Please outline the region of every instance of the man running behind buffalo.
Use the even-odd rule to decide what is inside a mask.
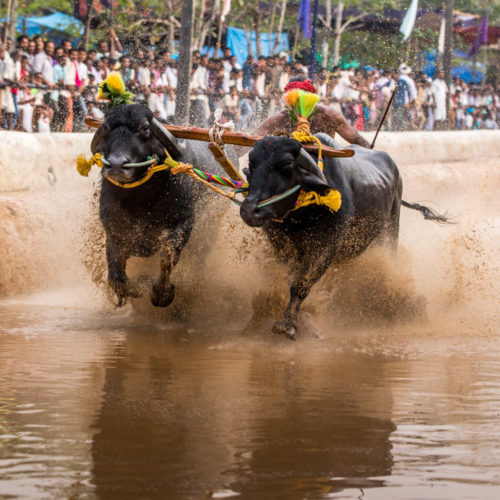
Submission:
[[[344,116],[332,108],[321,104],[317,104],[315,112],[310,121],[312,134],[323,132],[329,135],[333,138],[336,132],[344,139],[351,144],[356,144],[367,148],[371,148],[369,142],[361,136],[357,130],[348,123]],[[258,128],[253,131],[253,134],[263,136],[273,135],[277,131],[293,132],[293,126],[287,108],[270,117],[263,122]],[[316,88],[304,77],[299,76],[291,79],[284,89],[285,93],[293,89],[301,89],[310,92],[317,93]]]

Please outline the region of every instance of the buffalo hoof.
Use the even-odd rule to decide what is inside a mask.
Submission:
[[[175,293],[175,288],[173,284],[170,284],[165,288],[157,285],[153,285],[151,292],[151,303],[156,307],[166,307],[170,305],[174,299]]]
[[[135,285],[128,280],[123,281],[113,280],[109,281],[110,286],[116,294],[118,301],[116,305],[117,308],[122,307],[126,304],[129,297],[137,298],[141,296],[140,292]]]
[[[295,341],[296,339],[296,327],[292,323],[284,321],[277,321],[273,327],[273,333],[285,335],[288,338]]]

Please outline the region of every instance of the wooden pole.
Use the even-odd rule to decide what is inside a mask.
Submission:
[[[241,175],[236,167],[232,163],[227,156],[222,148],[217,144],[213,142],[209,142],[208,147],[211,152],[216,160],[222,167],[229,176],[230,178],[243,181],[245,180]]]
[[[172,133],[175,137],[179,138],[209,142],[213,142],[209,134],[209,129],[196,127],[168,125],[164,124],[163,126]],[[263,137],[239,132],[235,132],[225,131],[222,135],[223,143],[228,144],[251,147]],[[322,144],[322,152],[324,157],[350,157],[354,155],[353,149],[336,149]],[[103,122],[90,117],[86,117],[85,122],[89,127],[98,128]],[[314,143],[302,144],[306,150],[313,153],[318,153],[318,146]]]
[[[3,43],[5,44],[7,40],[10,27],[11,19],[11,12],[12,0],[7,0],[7,4],[6,11],[4,27],[3,36]]]
[[[451,70],[452,60],[453,42],[452,38],[453,18],[454,0],[446,0],[445,17],[445,42],[443,58],[443,70],[445,74],[445,81],[449,90],[451,82]],[[446,100],[447,114],[446,127],[448,128],[450,124],[450,107],[449,102],[450,100],[447,96]]]
[[[182,5],[179,59],[178,84],[176,90],[176,103],[175,120],[177,124],[185,125],[188,123],[190,102],[189,95],[191,75],[192,47],[193,32],[194,10],[194,0],[184,0]]]
[[[386,107],[385,111],[377,129],[376,133],[370,146],[370,149],[373,149],[378,135],[384,122],[391,105],[398,87],[397,88],[397,84],[394,90]]]

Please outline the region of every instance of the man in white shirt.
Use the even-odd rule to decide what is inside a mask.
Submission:
[[[167,82],[168,87],[173,88],[171,89],[176,89],[177,85],[178,73],[176,60],[172,59],[169,62],[164,74]]]
[[[10,130],[12,127],[13,119],[15,111],[14,101],[10,86],[8,84],[0,90],[1,106],[4,116],[4,127]],[[15,79],[15,65],[10,56],[7,52],[3,43],[0,43],[0,83],[7,83]]]
[[[206,94],[207,87],[206,83],[201,76],[203,72],[199,75],[198,70],[199,67],[195,62],[192,67],[192,71],[190,85],[190,107],[189,120],[191,125],[196,125],[202,127],[207,127],[208,105],[208,98]]]
[[[435,106],[434,112],[435,126],[437,130],[444,130],[446,124],[447,114],[446,103],[448,95],[448,87],[444,80],[444,71],[439,71],[436,78],[432,83],[431,88],[434,96]]]

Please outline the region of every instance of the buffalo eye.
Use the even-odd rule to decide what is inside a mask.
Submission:
[[[149,138],[151,128],[149,124],[143,124],[145,125],[141,126],[139,130],[141,135],[145,137],[145,138]]]

